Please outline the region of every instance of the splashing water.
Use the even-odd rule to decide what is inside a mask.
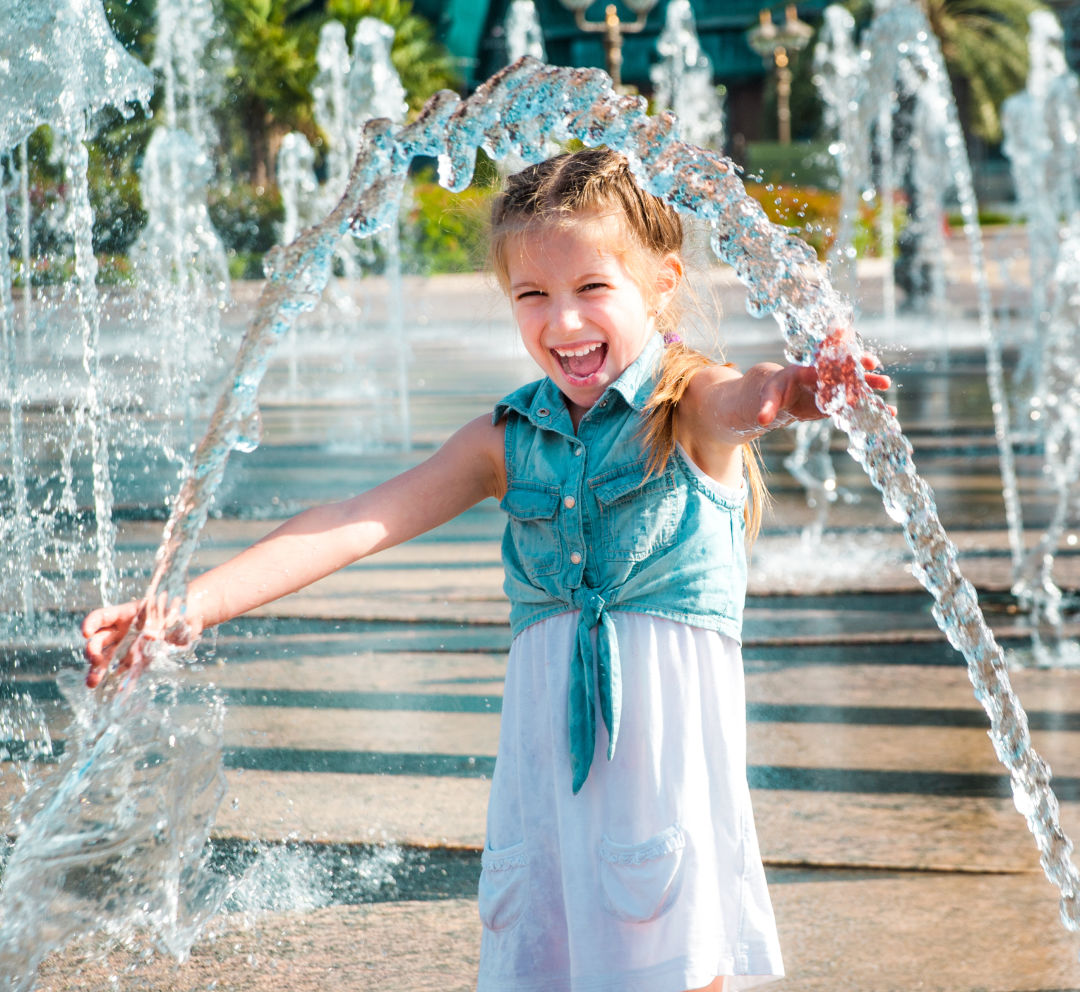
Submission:
[[[344,25],[332,20],[321,29],[317,57],[319,70],[312,88],[316,121],[328,136],[327,178],[321,192],[322,212],[331,209],[349,181],[349,169],[366,122],[374,118],[384,118],[400,125],[408,110],[403,86],[391,59],[394,28],[377,18],[365,17],[356,24],[350,57]],[[409,350],[403,329],[401,251],[398,223],[383,227],[377,240],[382,251],[388,303],[386,337],[393,344],[398,409],[403,450],[411,446],[411,430],[408,381]],[[346,278],[358,276],[358,267],[376,263],[375,241],[359,243],[354,239],[344,238],[336,256]],[[345,299],[345,307],[351,307],[351,298]],[[295,335],[290,343],[295,352]]]
[[[814,52],[814,83],[822,100],[825,127],[835,135],[829,149],[835,161],[843,192],[837,236],[829,249],[828,262],[832,279],[845,291],[853,294],[856,287],[856,251],[854,243],[854,220],[857,208],[854,202],[863,175],[859,153],[864,144],[856,115],[851,112],[863,69],[863,61],[854,41],[855,21],[847,8],[832,4],[824,12],[824,20]],[[824,551],[822,544],[831,505],[839,499],[857,501],[857,495],[838,488],[831,452],[832,425],[828,420],[801,422],[795,427],[793,450],[784,460],[784,466],[805,491],[807,506],[816,511],[814,519],[804,528],[801,538],[804,547]],[[812,574],[820,573],[819,562],[823,555],[815,554],[804,559],[813,563]],[[828,555],[830,569],[839,564],[835,555]],[[852,557],[845,555],[840,560],[850,566]]]
[[[62,671],[56,680],[75,715],[60,768],[52,775],[36,777],[18,806],[11,827],[17,839],[5,869],[0,904],[0,977],[13,992],[29,989],[40,960],[75,937],[101,929],[117,939],[146,928],[161,949],[181,959],[228,894],[228,879],[207,869],[208,830],[226,789],[222,761],[224,705],[207,692],[193,705],[178,706],[178,682],[168,674],[168,659],[160,659],[154,674],[105,706],[85,690],[79,673]]]
[[[1043,448],[1042,480],[1054,504],[1048,527],[1014,569],[1013,594],[1028,611],[1032,631],[1032,653],[1037,664],[1080,664],[1080,646],[1064,637],[1063,592],[1053,580],[1054,559],[1060,545],[1071,505],[1080,510],[1074,494],[1080,474],[1080,370],[1076,360],[1080,339],[1077,274],[1080,260],[1080,134],[1080,80],[1066,66],[1063,29],[1050,11],[1036,11],[1029,16],[1030,71],[1025,89],[1007,99],[1002,106],[1003,149],[1009,159],[1019,205],[1026,221],[1030,280],[1031,320],[1013,381],[1029,384],[1026,396],[1020,391],[1019,404]]]
[[[657,51],[661,58],[650,68],[656,106],[670,110],[678,117],[681,137],[688,142],[705,148],[722,149],[724,144],[724,104],[722,91],[713,84],[713,64],[700,45],[690,0],[670,0],[665,11],[665,25],[657,41]]]
[[[828,149],[835,161],[844,194],[840,214],[837,235],[829,251],[830,270],[833,280],[844,291],[854,293],[856,280],[855,271],[856,251],[854,243],[854,226],[858,178],[856,162],[861,135],[856,129],[859,119],[850,110],[856,98],[862,60],[854,39],[855,27],[854,17],[847,9],[838,5],[831,5],[824,10],[823,22],[814,51],[812,80],[822,100],[824,126],[835,136]]]
[[[53,123],[94,114],[106,107],[121,107],[127,101],[147,102],[153,84],[147,68],[131,56],[113,36],[100,3],[87,0],[38,0],[34,3],[0,5],[0,39],[4,39],[3,59],[0,63],[0,78],[5,84],[5,92],[17,92],[19,96],[0,107],[0,149],[12,148],[43,123]]]
[[[512,62],[523,56],[529,56],[541,61],[546,61],[542,30],[533,0],[513,0],[507,13],[504,24],[508,61]]]
[[[935,598],[934,616],[952,644],[965,655],[976,696],[989,713],[994,748],[1012,777],[1015,800],[1035,837],[1047,876],[1060,888],[1062,919],[1072,929],[1080,929],[1080,876],[1070,859],[1071,844],[1061,829],[1047,766],[1031,747],[1025,714],[1012,690],[1002,654],[980,613],[974,590],[958,571],[955,550],[938,521],[932,494],[915,472],[910,446],[884,403],[865,385],[854,338],[831,331],[850,322],[850,306],[834,291],[809,247],[783,229],[770,224],[761,208],[745,193],[731,161],[676,140],[671,115],[648,116],[643,99],[616,95],[602,71],[548,67],[525,58],[494,76],[465,101],[446,91],[435,96],[412,124],[397,130],[386,120],[369,121],[343,199],[323,222],[274,255],[272,272],[216,410],[165,529],[148,595],[183,602],[188,567],[230,452],[255,444],[256,395],[272,349],[300,314],[316,304],[330,274],[332,258],[343,232],[366,238],[396,221],[401,188],[414,156],[438,157],[441,183],[458,192],[470,182],[477,146],[496,159],[512,152],[535,161],[547,135],[622,149],[641,186],[712,225],[714,248],[747,285],[750,312],[773,315],[782,328],[789,358],[818,366],[821,405],[850,436],[850,451],[880,490],[889,514],[903,526],[919,578]],[[137,733],[143,680],[134,687],[113,675],[91,720],[82,760],[68,768],[52,802],[28,819],[12,858],[34,865],[36,890],[64,895],[64,881],[103,844],[96,840],[101,823],[86,824],[78,797],[117,790],[112,759],[122,751],[115,743],[131,724]],[[55,932],[71,932],[65,899],[24,901],[16,894],[13,909],[35,921],[48,918]],[[124,824],[151,850],[159,837],[137,814],[141,785],[135,774],[125,784],[129,815]],[[197,873],[187,878],[197,897],[180,897],[184,905],[206,908],[213,900]],[[176,863],[175,849],[163,844],[157,851],[158,860]],[[164,653],[161,643],[136,630],[148,649]],[[210,797],[212,776],[201,771],[202,796]],[[150,774],[144,748],[137,771]],[[177,926],[168,933],[188,938],[189,930]],[[16,919],[27,920],[5,914],[5,931]],[[142,878],[128,884],[146,889]],[[158,867],[140,860],[138,869]]]
[[[1031,397],[1036,401],[1046,395],[1044,338],[1049,320],[1049,296],[1061,238],[1061,218],[1070,218],[1080,206],[1080,82],[1067,66],[1064,50],[1064,31],[1051,11],[1034,11],[1029,18],[1029,72],[1024,89],[1003,101],[1001,112],[1003,138],[1002,150],[1009,160],[1017,202],[1026,223],[1031,291],[1031,337],[1020,358],[1018,378],[1025,374],[1032,378]]]
[[[1065,636],[1065,613],[1068,606],[1076,606],[1053,580],[1054,562],[1068,523],[1070,510],[1080,509],[1080,306],[1080,213],[1065,228],[1049,290],[1049,318],[1045,329],[1044,396],[1041,423],[1044,450],[1043,481],[1052,499],[1052,516],[1035,546],[1028,553],[1021,576],[1012,588],[1020,603],[1029,610],[1032,630],[1032,654],[1036,664],[1048,667],[1080,665],[1080,643]]]
[[[993,414],[1007,527],[1013,564],[1017,567],[1022,557],[1023,524],[1000,342],[994,331],[993,314],[970,163],[941,49],[921,6],[911,0],[875,0],[875,16],[862,38],[862,70],[854,103],[858,134],[869,134],[876,127],[876,144],[885,174],[880,186],[893,190],[895,162],[891,149],[892,108],[898,92],[905,92],[920,105],[923,122],[934,124],[934,146],[944,151],[934,169],[915,169],[915,178],[924,184],[918,194],[924,204],[939,202],[943,177],[951,184],[958,202],[974,278],[979,326],[985,349],[988,386]],[[886,258],[893,257],[892,220],[884,215],[880,225],[883,239],[882,253]],[[891,209],[892,196],[882,194],[881,205],[886,214]],[[853,178],[863,170],[852,169]]]
[[[165,124],[154,131],[139,169],[140,187],[148,221],[129,252],[147,299],[149,334],[175,343],[162,351],[162,393],[171,397],[186,434],[183,447],[188,449],[194,445],[198,385],[208,377],[215,348],[221,335],[220,314],[230,295],[227,254],[210,218],[207,195],[214,171],[209,151],[213,129],[208,112],[216,81],[202,64],[213,47],[216,26],[209,0],[161,0],[156,8],[157,28],[152,66],[161,73]]]
[[[74,247],[74,296],[82,337],[86,385],[79,415],[89,427],[93,460],[93,495],[98,527],[96,547],[101,597],[108,602],[117,590],[112,488],[109,473],[109,432],[107,411],[103,401],[99,354],[100,310],[96,287],[97,265],[91,240],[92,216],[87,178],[88,154],[85,144],[91,117],[108,105],[123,109],[128,101],[148,103],[153,84],[149,70],[127,53],[114,37],[97,0],[50,0],[31,4],[8,4],[0,7],[0,91],[13,95],[0,109],[0,149],[11,149],[44,123],[53,125],[60,149],[71,203],[67,215]],[[16,537],[25,537],[31,522],[22,487],[25,483],[21,430],[22,409],[14,362],[10,266],[6,249],[0,286],[7,388],[9,392],[13,473],[16,477]],[[24,578],[22,597],[26,620],[33,621],[34,607]],[[6,194],[0,190],[0,209],[7,213]],[[50,57],[54,52],[64,52],[64,58]]]

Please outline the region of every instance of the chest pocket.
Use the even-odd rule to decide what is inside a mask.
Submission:
[[[512,481],[499,506],[508,514],[511,533],[522,566],[530,579],[558,572],[562,565],[562,548],[554,523],[559,501],[558,487],[524,481]]]
[[[685,500],[685,493],[677,485],[671,465],[661,474],[645,479],[645,459],[637,462],[621,466],[593,479],[588,483],[598,503],[604,554],[609,560],[638,562],[674,543]]]

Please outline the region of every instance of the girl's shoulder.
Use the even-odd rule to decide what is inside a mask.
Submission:
[[[723,485],[737,489],[742,485],[743,468],[740,444],[734,444],[726,438],[726,432],[717,429],[719,413],[716,390],[741,378],[741,373],[732,366],[716,364],[704,368],[694,376],[679,406],[676,424],[676,439],[696,465],[710,477]]]
[[[711,364],[703,367],[694,374],[680,402],[679,413],[680,419],[693,421],[686,427],[701,428],[706,426],[715,418],[715,401],[717,388],[742,378],[742,374],[731,364]]]

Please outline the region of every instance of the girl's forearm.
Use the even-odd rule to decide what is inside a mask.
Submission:
[[[189,622],[201,629],[226,621],[298,590],[378,549],[386,534],[385,528],[376,521],[359,522],[347,519],[347,501],[313,508],[290,519],[258,542],[228,561],[196,577],[189,583],[186,608]]]
[[[223,622],[300,589],[361,558],[415,537],[449,520],[487,496],[498,496],[504,484],[498,471],[503,453],[502,429],[485,417],[475,420],[453,435],[430,459],[371,490],[341,502],[315,507],[291,518],[266,537],[227,562],[195,578],[189,585],[187,600],[188,623],[200,629]]]

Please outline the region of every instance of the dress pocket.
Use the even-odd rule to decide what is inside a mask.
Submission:
[[[485,927],[494,932],[506,930],[518,922],[528,902],[528,891],[529,861],[524,842],[495,851],[485,847],[482,853],[482,869],[479,883],[478,900],[479,915]]]
[[[606,909],[618,919],[632,923],[643,923],[658,918],[673,905],[681,886],[683,855],[687,840],[680,826],[674,825],[640,844],[630,845],[619,844],[605,836],[601,841],[599,873]]]

